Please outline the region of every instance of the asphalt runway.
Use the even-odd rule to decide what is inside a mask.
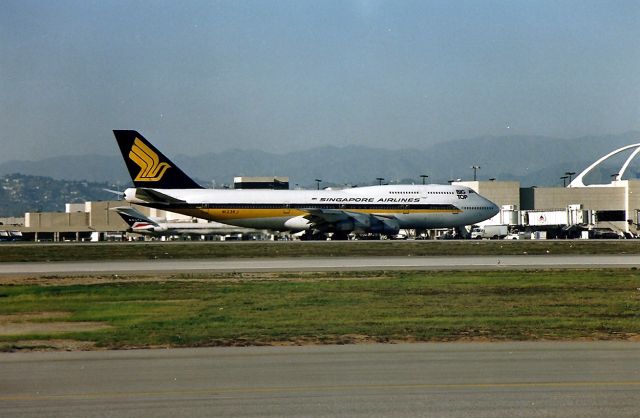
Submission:
[[[448,257],[442,256],[420,257],[337,257],[315,258],[258,258],[203,260],[134,260],[71,262],[0,263],[0,274],[31,274],[107,274],[175,272],[191,273],[204,272],[244,272],[301,271],[392,270],[448,270],[471,269],[520,269],[543,268],[602,268],[606,267],[621,268],[640,267],[640,255],[522,255],[520,256],[462,256]]]
[[[640,342],[528,342],[524,343],[451,343],[332,346],[220,348],[117,351],[6,353],[0,355],[0,417],[46,416],[57,417],[196,417],[200,416],[253,417],[275,416],[292,417],[358,416],[399,417],[435,416],[440,417],[637,417],[640,410]]]

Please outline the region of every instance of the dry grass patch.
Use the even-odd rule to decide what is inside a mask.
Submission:
[[[31,312],[26,313],[7,315],[0,315],[0,336],[38,335],[39,334],[47,335],[61,333],[78,332],[97,331],[111,328],[110,325],[98,322],[82,321],[51,321],[54,319],[64,319],[72,315],[68,312]]]
[[[9,343],[0,343],[0,352],[29,351],[80,351],[95,350],[95,342],[91,341],[84,341],[60,339],[45,339],[43,340],[20,340]]]

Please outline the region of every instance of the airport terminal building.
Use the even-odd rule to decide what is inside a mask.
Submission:
[[[533,187],[521,188],[519,182],[510,181],[486,181],[458,182],[472,188],[495,203],[502,208],[499,218],[491,221],[498,223],[523,226],[531,223],[540,225],[544,223],[546,214],[567,212],[567,226],[571,226],[572,222],[579,223],[585,228],[602,228],[634,236],[640,234],[640,179],[621,179],[634,158],[640,153],[640,144],[633,144],[614,150],[596,161],[580,173],[565,187]],[[633,150],[609,183],[586,185],[583,178],[610,158],[629,150]],[[572,219],[571,215],[580,212],[580,219]]]
[[[112,208],[127,206],[134,206],[147,216],[162,217],[167,216],[164,211],[133,205],[124,201],[96,201],[98,202],[71,203],[65,204],[65,212],[25,212],[24,225],[18,229],[26,239],[38,241],[102,241],[112,239],[122,239],[128,226],[120,216]]]
[[[608,185],[604,185],[581,187],[533,187],[521,188],[519,182],[513,181],[471,181],[454,183],[470,187],[502,208],[498,219],[493,219],[494,223],[527,226],[526,218],[545,213],[578,210],[587,212],[588,216],[583,222],[585,227],[602,228],[608,228],[614,231],[625,232],[637,235],[640,231],[638,227],[640,219],[640,179],[615,181]]]

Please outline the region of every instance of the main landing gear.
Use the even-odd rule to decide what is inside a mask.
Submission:
[[[327,237],[325,233],[317,231],[306,231],[300,236],[300,240],[305,241],[326,241]]]
[[[349,239],[349,234],[347,233],[340,233],[336,232],[331,236],[331,240],[334,241],[344,241]]]
[[[329,236],[327,233],[318,231],[306,231],[299,237],[303,241],[326,241]],[[333,241],[344,241],[349,240],[349,233],[345,232],[335,232],[330,235],[330,239]]]

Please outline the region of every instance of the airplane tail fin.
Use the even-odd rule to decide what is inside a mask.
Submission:
[[[159,227],[160,226],[157,222],[146,216],[139,211],[135,208],[130,206],[126,206],[122,207],[116,207],[111,209],[117,212],[120,216],[129,226],[131,228]]]
[[[158,150],[138,132],[133,130],[113,130],[114,134],[135,187],[156,188],[161,189],[198,188],[202,188],[179,168]]]

